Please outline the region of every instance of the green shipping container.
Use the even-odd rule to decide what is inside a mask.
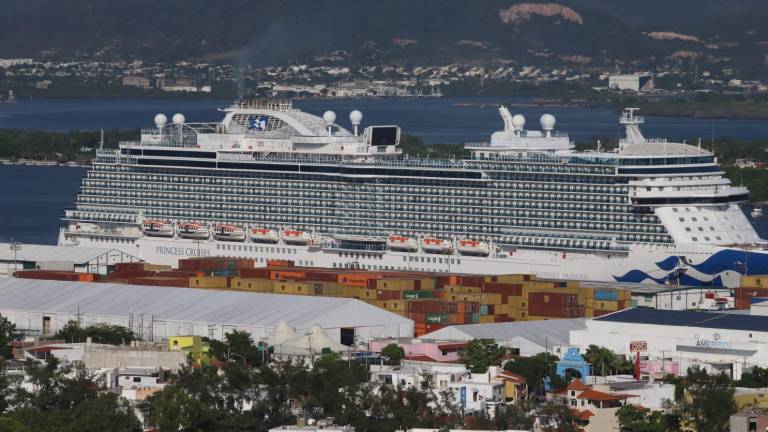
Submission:
[[[488,305],[487,305],[483,304],[485,305],[480,305],[480,315],[488,315]]]
[[[433,298],[433,293],[430,291],[411,290],[403,291],[403,299],[416,299],[429,298]]]
[[[440,324],[447,323],[447,315],[445,314],[433,313],[427,313],[426,316],[426,323],[431,324]]]

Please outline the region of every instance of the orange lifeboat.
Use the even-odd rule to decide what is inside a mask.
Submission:
[[[283,240],[286,244],[297,245],[308,245],[311,240],[311,235],[307,232],[295,230],[283,230]]]
[[[423,251],[427,253],[436,254],[451,254],[453,251],[453,247],[452,243],[448,240],[436,238],[425,238],[421,240],[421,246]]]
[[[279,241],[279,235],[278,231],[270,229],[262,228],[252,228],[250,231],[250,237],[252,242],[261,243],[265,243],[274,244]]]
[[[416,252],[418,249],[418,243],[414,238],[392,235],[387,238],[387,246],[390,250],[394,251],[409,252]]]
[[[240,227],[226,224],[214,226],[213,232],[213,236],[216,240],[223,241],[232,241],[241,242],[246,239],[246,234],[244,229]]]
[[[177,225],[177,233],[178,237],[183,238],[201,240],[208,239],[209,235],[209,230],[205,225],[197,223],[189,222],[185,222]]]
[[[490,253],[490,248],[487,243],[475,240],[467,239],[463,239],[458,241],[457,250],[461,255],[476,256],[488,256]]]
[[[171,238],[174,237],[174,229],[173,225],[170,221],[166,220],[145,220],[142,224],[142,230],[144,234],[148,236],[159,237],[167,237]]]

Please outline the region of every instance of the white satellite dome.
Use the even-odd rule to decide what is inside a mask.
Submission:
[[[168,119],[166,115],[161,113],[158,113],[154,118],[154,122],[157,128],[163,128],[167,123]]]
[[[336,116],[335,112],[328,110],[329,111],[325,111],[323,115],[323,119],[328,126],[332,125],[336,120]]]
[[[173,124],[180,125],[184,123],[185,123],[186,120],[184,115],[180,113],[178,113],[173,115],[172,120]]]
[[[350,122],[354,125],[359,125],[363,119],[363,115],[361,111],[357,110],[354,110],[350,112],[349,116]]]
[[[540,117],[540,122],[542,129],[546,131],[550,131],[554,129],[556,123],[556,119],[553,115],[546,113]]]
[[[524,116],[520,114],[515,114],[512,118],[511,122],[514,129],[515,130],[522,130],[526,122],[526,120]]]

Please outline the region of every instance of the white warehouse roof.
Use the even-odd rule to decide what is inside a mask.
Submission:
[[[87,322],[102,322],[130,326],[129,320],[140,316],[144,327],[151,321],[154,327],[152,334],[155,339],[175,335],[196,334],[218,338],[234,328],[251,332],[255,338],[266,337],[280,321],[285,321],[291,328],[307,330],[317,323],[338,341],[340,328],[356,328],[355,333],[363,338],[413,336],[413,321],[355,299],[304,296],[183,288],[19,279],[0,280],[0,314],[8,316],[13,312],[17,317],[17,327],[22,328],[32,327],[42,329],[43,317],[25,318],[20,315],[32,313],[51,316],[53,331],[65,324],[68,319],[75,319],[78,313]]]
[[[21,244],[20,250],[16,251],[16,260],[20,262],[39,262],[68,261],[77,264],[86,264],[103,256],[112,252],[121,253],[115,249],[107,248],[75,247],[57,246],[47,245]],[[14,251],[11,250],[10,243],[0,243],[0,261],[14,261]]]
[[[569,343],[569,335],[571,330],[585,330],[585,318],[575,318],[573,319],[560,319],[495,323],[473,324],[449,326],[422,336],[421,339],[465,341],[475,339],[492,339],[505,346],[519,348],[521,356],[529,356],[548,350],[552,352],[555,347],[567,347]]]

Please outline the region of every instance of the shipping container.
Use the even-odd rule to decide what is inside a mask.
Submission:
[[[288,270],[271,270],[269,278],[273,280],[302,280],[306,279],[306,273],[302,271]]]
[[[598,301],[619,301],[619,294],[617,290],[606,290],[602,289],[600,290],[595,290],[594,295],[594,299]]]
[[[92,282],[96,279],[94,275],[89,273],[83,273],[66,271],[46,270],[20,270],[15,272],[16,278],[29,279],[48,280],[67,281]]]
[[[413,299],[434,298],[434,291],[413,290],[408,290],[402,292],[402,298],[407,299]]]
[[[221,289],[229,287],[229,278],[221,276],[205,276],[203,277],[193,277],[189,278],[189,287],[194,288],[206,288]]]
[[[376,299],[381,300],[385,300],[402,299],[402,291],[396,290],[384,290],[380,289],[376,291]]]

